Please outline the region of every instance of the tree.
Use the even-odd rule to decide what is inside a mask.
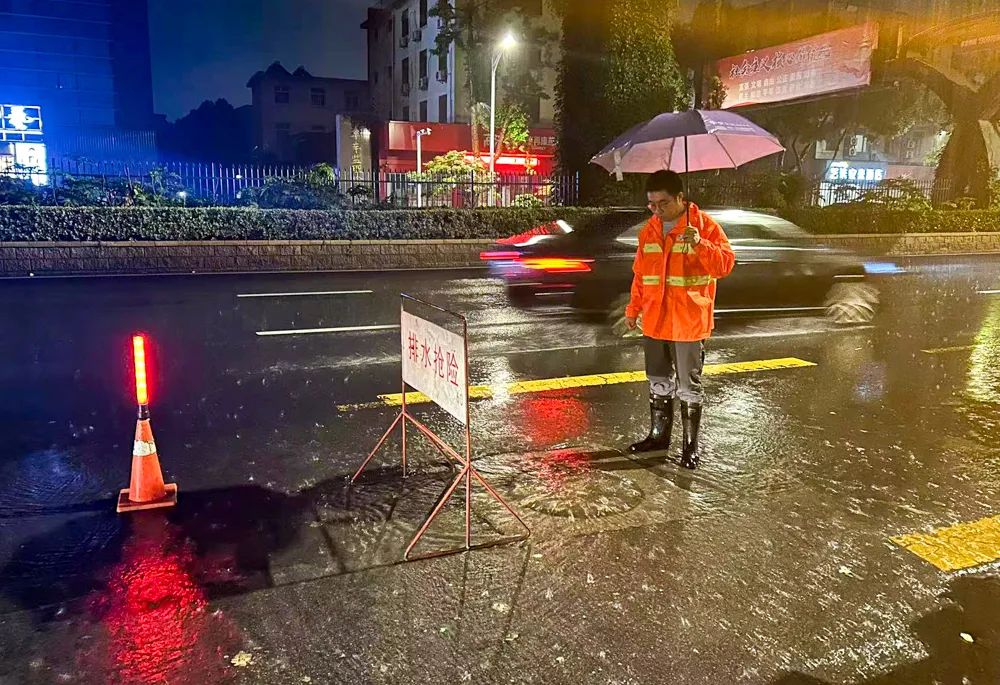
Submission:
[[[235,108],[223,98],[215,101],[206,101],[185,116],[172,123],[164,123],[158,132],[158,145],[166,157],[184,160],[229,163],[237,163],[249,161],[252,155],[250,106]]]
[[[788,103],[748,112],[747,116],[781,139],[787,150],[784,159],[784,168],[801,174],[805,172],[805,162],[815,151],[817,145],[821,140],[833,145],[828,151],[835,157],[840,153],[850,133],[863,133],[873,137],[893,138],[904,134],[920,123],[936,123],[943,125],[947,118],[939,99],[920,84],[910,79],[902,79],[891,85],[878,85],[844,96]]]
[[[494,150],[498,155],[505,151],[516,151],[523,152],[527,151],[530,138],[530,130],[527,113],[519,106],[512,104],[504,104],[497,107]],[[490,116],[488,107],[479,107],[474,110],[473,125],[474,156],[479,159],[478,143],[480,139],[485,139],[487,148],[489,144],[489,130]]]
[[[472,195],[483,194],[488,188],[489,175],[488,168],[478,158],[468,159],[464,152],[453,150],[432,159],[425,164],[423,174],[410,174],[411,180],[431,184],[428,193],[432,198],[453,192],[456,188],[464,188],[469,185]],[[471,195],[468,199],[475,202]]]
[[[504,101],[521,107],[525,111],[532,109],[534,102],[549,97],[542,85],[541,70],[552,64],[547,46],[558,38],[538,16],[533,16],[530,10],[533,3],[528,0],[483,0],[453,3],[453,0],[439,0],[429,13],[441,20],[442,26],[436,38],[435,55],[447,54],[452,45],[462,49],[465,85],[470,105],[470,121],[474,121],[474,111],[482,102],[489,102],[492,64],[497,44],[505,33],[511,31],[517,38],[518,46],[505,56],[500,68],[503,74],[500,84],[501,95]]]
[[[559,163],[565,173],[581,173],[581,196],[589,203],[601,195],[608,176],[589,165],[590,158],[610,140],[635,124],[663,112],[687,108],[689,88],[680,73],[670,38],[672,21],[676,13],[676,3],[651,0],[566,0],[556,5],[563,17],[562,62],[557,89],[557,128],[559,135]]]

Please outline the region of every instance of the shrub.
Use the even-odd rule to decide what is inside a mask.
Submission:
[[[1000,232],[1000,210],[944,211],[891,210],[876,208],[860,208],[856,206],[819,209],[783,210],[781,215],[811,233],[822,234],[884,234],[952,232]]]
[[[607,208],[539,207],[495,209],[357,210],[265,210],[254,208],[110,207],[58,207],[21,205],[0,207],[0,241],[254,240],[307,239],[351,240],[439,239],[497,239],[522,233],[560,218],[573,225],[607,212]],[[780,213],[791,221],[816,234],[878,233],[885,234],[939,232],[1000,232],[1000,210],[951,211],[924,211],[845,208],[786,210]]]
[[[542,207],[544,204],[540,198],[533,194],[528,193],[526,194],[522,194],[515,197],[512,202],[512,207],[527,208],[533,208]]]
[[[62,207],[0,206],[0,241],[247,240],[310,239],[350,240],[431,239],[493,239],[510,236],[558,219],[572,223],[607,210],[576,208],[521,208],[458,210],[448,209],[409,210],[264,210],[253,208],[103,207],[68,208]]]

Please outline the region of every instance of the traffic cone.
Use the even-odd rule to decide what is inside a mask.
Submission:
[[[137,334],[133,339],[133,348],[137,403],[139,407],[133,450],[130,484],[129,488],[121,490],[117,506],[117,513],[174,506],[177,501],[177,484],[165,484],[160,466],[150,422],[149,401],[146,368],[145,337]]]
[[[150,420],[141,418],[137,421],[133,451],[130,486],[120,492],[117,508],[117,513],[174,506],[177,501],[177,484],[165,484],[163,477],[153,436]]]

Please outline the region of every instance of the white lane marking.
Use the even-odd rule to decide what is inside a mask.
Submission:
[[[979,294],[984,295],[995,295],[1000,294],[1000,290],[981,290],[976,292]]]
[[[354,295],[369,294],[373,294],[373,290],[351,290],[347,291],[327,291],[305,292],[260,293],[250,293],[238,294],[236,298],[275,298],[294,297],[317,296]]]
[[[256,335],[262,337],[285,336],[323,334],[330,334],[352,332],[383,331],[390,330],[397,330],[401,327],[398,325],[383,325],[379,326],[342,327],[336,328],[297,329],[291,330],[263,331],[257,332]]]
[[[709,340],[728,340],[737,339],[760,338],[797,337],[825,334],[850,333],[872,329],[876,326],[870,325],[866,326],[846,327],[842,329],[824,329],[793,331],[783,332],[779,331],[773,332],[763,332],[747,333],[727,335],[713,335]]]
[[[773,313],[775,312],[790,313],[816,311],[825,311],[826,307],[776,307],[774,308],[747,308],[717,309],[714,311],[718,314],[738,314],[743,313],[747,314],[760,313]]]

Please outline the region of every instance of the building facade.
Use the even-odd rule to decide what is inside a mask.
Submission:
[[[440,21],[429,13],[436,0],[380,0],[379,6],[370,8],[367,21],[362,26],[368,37],[369,78],[374,112],[378,119],[416,122],[465,123],[469,122],[472,103],[466,85],[464,52],[453,43],[447,53],[435,54],[437,37],[442,27]],[[551,127],[554,118],[554,100],[550,97],[528,107],[532,124]],[[522,10],[541,18],[544,25],[554,31],[559,29],[559,20],[544,0],[523,3]],[[555,68],[540,68],[541,86],[546,93],[554,93],[557,75]],[[555,49],[549,46],[542,48],[522,46],[517,48],[532,51]],[[532,54],[527,57],[541,63],[540,55]],[[471,2],[475,0],[453,0],[457,2]]]
[[[104,158],[150,158],[155,155],[153,103],[147,0],[0,0],[0,103],[37,112],[47,154]]]
[[[363,116],[369,113],[371,108],[368,82],[362,80],[316,77],[302,67],[290,72],[277,62],[267,69],[256,73],[246,84],[252,91],[253,138],[258,157],[278,162],[304,164],[324,161],[333,162],[337,159],[337,144],[338,116]]]

